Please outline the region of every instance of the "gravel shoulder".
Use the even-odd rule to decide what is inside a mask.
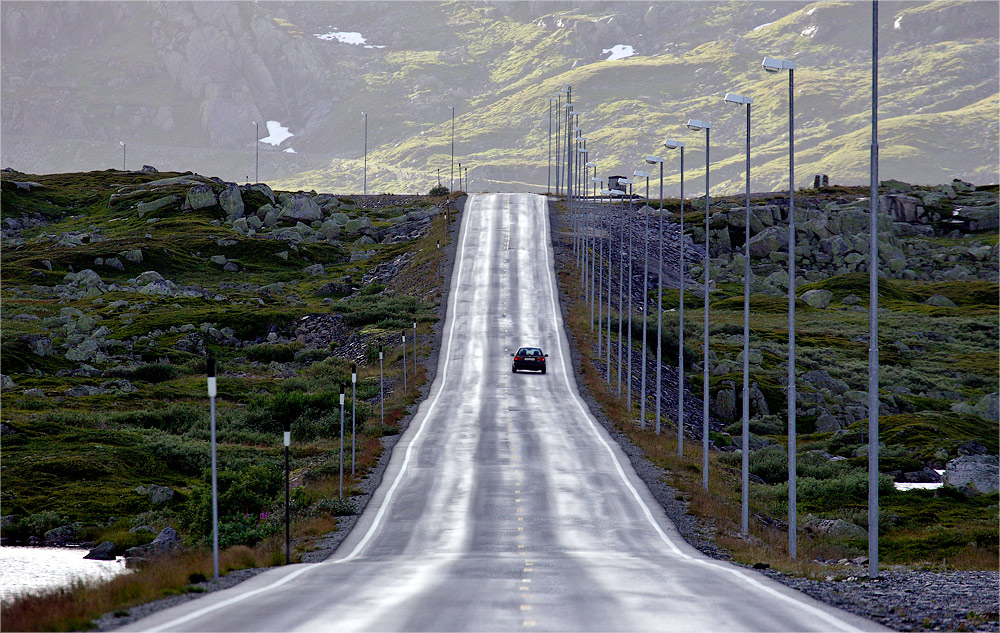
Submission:
[[[898,570],[882,572],[877,580],[868,579],[863,568],[857,566],[855,575],[842,580],[813,580],[789,575],[773,569],[755,571],[830,605],[873,620],[884,626],[901,631],[1000,631],[1000,571],[932,571]],[[591,412],[628,456],[633,467],[686,541],[711,558],[732,561],[728,551],[712,542],[710,524],[687,512],[687,503],[677,499],[677,490],[665,481],[663,469],[646,459],[641,450],[614,426],[583,382],[578,379],[577,386]],[[569,269],[575,265],[568,240],[560,239],[561,215],[549,206],[549,213],[557,269]],[[573,366],[578,376],[582,374],[579,344],[571,330],[567,329]],[[568,299],[559,287],[559,300],[564,322],[568,323]]]

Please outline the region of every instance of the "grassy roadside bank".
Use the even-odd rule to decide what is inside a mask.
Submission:
[[[443,198],[341,198],[324,194],[262,193],[257,186],[239,187],[249,218],[257,206],[292,212],[309,197],[321,210],[322,218],[305,225],[300,218],[282,217],[256,235],[220,203],[235,186],[210,180],[177,183],[190,175],[107,172],[42,176],[4,173],[3,217],[22,224],[4,235],[3,327],[3,535],[7,542],[43,542],[72,530],[69,543],[112,541],[116,555],[149,543],[164,527],[180,532],[174,555],[153,556],[136,570],[101,585],[82,586],[4,601],[2,630],[80,630],[105,612],[121,612],[164,596],[204,592],[212,575],[208,478],[208,408],[205,396],[204,355],[210,351],[219,361],[218,417],[221,573],[284,564],[284,485],[281,426],[292,420],[292,562],[300,561],[359,509],[352,500],[384,454],[382,438],[400,433],[400,423],[420,399],[435,352],[440,290],[437,243],[447,244]],[[339,385],[347,384],[344,501],[339,500]],[[358,363],[356,469],[351,475],[351,362]],[[188,210],[191,190],[205,185],[215,203]],[[379,401],[379,345],[384,349],[385,384],[384,423]],[[166,200],[151,218],[136,218],[137,207]],[[400,332],[406,332],[407,380],[404,390]],[[413,322],[417,323],[418,370],[413,374]],[[9,196],[14,179],[39,183]],[[140,192],[124,204],[114,195],[126,187]],[[91,269],[100,280],[88,285],[73,281]],[[150,488],[170,490],[159,500],[151,499]],[[80,359],[90,340],[97,352]],[[232,268],[208,259],[218,253]],[[115,268],[96,263],[115,259]]]
[[[845,578],[859,575],[860,567],[851,561],[864,559],[868,547],[864,532],[841,536],[814,533],[804,528],[810,520],[844,520],[866,529],[866,457],[858,449],[868,420],[859,420],[840,433],[817,432],[810,419],[799,430],[799,554],[796,561],[787,557],[787,458],[784,447],[785,430],[778,406],[771,409],[780,415],[754,416],[750,430],[764,445],[751,452],[750,537],[740,537],[739,453],[714,449],[710,454],[709,491],[702,490],[700,438],[687,438],[684,457],[677,457],[676,424],[664,417],[664,433],[657,437],[651,424],[640,428],[637,399],[631,412],[595,368],[592,350],[596,342],[589,328],[590,309],[583,299],[567,230],[554,221],[554,240],[559,283],[571,338],[581,358],[581,382],[600,406],[599,412],[643,451],[646,458],[666,471],[665,479],[710,534],[714,543],[725,548],[736,562],[762,565],[811,578]],[[941,410],[926,400],[923,409],[883,418],[881,441],[887,445],[880,464],[880,560],[884,569],[997,570],[997,494],[969,497],[950,489],[896,491],[889,473],[943,449],[953,449],[964,442],[982,442],[995,453],[996,427],[977,419]],[[838,340],[849,328],[863,329],[846,317],[814,314],[805,324],[814,337],[815,359],[829,358],[826,348],[837,345],[826,337],[835,329]],[[742,307],[721,296],[712,303],[711,349],[722,350],[731,345],[728,324],[742,320]],[[891,325],[938,330],[943,324],[897,303],[902,314],[886,316]],[[771,329],[780,330],[782,313],[753,313],[752,348],[768,340]],[[701,304],[688,305],[688,341],[701,342]],[[712,440],[719,447],[729,447],[739,429],[732,427]],[[780,356],[766,360],[765,367],[775,373],[782,371]],[[632,349],[641,350],[641,326],[632,332]],[[687,377],[690,385],[701,387],[699,367]],[[948,358],[940,358],[934,371],[947,371]],[[780,384],[776,384],[775,404],[784,397]],[[713,377],[713,395],[718,391],[720,379]],[[767,302],[769,297],[751,296],[751,301]],[[693,348],[689,357],[700,358],[700,350]],[[768,375],[753,376],[763,385]],[[990,365],[981,368],[988,381]],[[655,350],[655,326],[650,347]]]

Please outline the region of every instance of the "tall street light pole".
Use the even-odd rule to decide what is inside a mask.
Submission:
[[[612,267],[612,239],[615,213],[614,210],[613,198],[620,193],[618,189],[609,190],[609,204],[607,228],[608,236],[607,240],[608,244],[608,255],[607,259],[608,265],[608,286],[607,323],[606,356],[606,381],[610,386],[611,382],[611,346],[612,324],[611,312],[612,302],[612,276],[613,272]]]
[[[709,295],[710,273],[709,237],[710,223],[710,195],[709,178],[710,156],[710,131],[712,126],[711,122],[689,119],[686,125],[691,130],[696,131],[705,130],[706,165],[705,176],[705,243],[704,266],[704,298],[703,385],[702,460],[702,467],[703,489],[708,490],[709,418]]]
[[[571,131],[572,125],[568,113],[573,111],[572,96],[572,88],[570,84],[563,83],[561,89],[567,94],[566,107],[567,112],[566,121],[566,141],[565,145],[566,157],[565,171],[566,179],[566,193],[568,197],[570,193],[569,183],[571,155],[570,148]]]
[[[597,254],[597,243],[596,239],[597,221],[596,194],[596,184],[601,181],[596,177],[596,163],[592,162],[585,163],[586,168],[592,167],[594,170],[594,176],[590,179],[594,193],[593,200],[589,202],[590,230],[589,241],[590,245],[589,268],[589,293],[591,300],[590,306],[591,310],[591,331],[594,331],[596,305],[599,299],[596,293],[597,286],[595,277]]]
[[[646,291],[648,280],[648,247],[649,213],[644,211],[643,238],[644,262],[642,292],[643,327],[642,344],[640,394],[640,424],[643,429],[646,425],[645,415],[646,405],[646,373],[647,345],[647,308]],[[646,202],[644,207],[648,209],[649,195],[649,180],[651,173],[637,170],[632,174],[636,177],[646,177]]]
[[[363,189],[363,194],[367,196],[367,136],[368,138],[367,129],[368,116],[366,112],[362,112],[364,119],[364,166]]]
[[[774,73],[788,69],[789,113],[789,184],[788,269],[789,282],[788,287],[788,351],[787,432],[788,454],[788,551],[790,558],[795,559],[797,555],[797,474],[796,435],[797,395],[795,365],[795,247],[796,237],[794,215],[795,210],[794,201],[795,182],[794,177],[794,80],[795,62],[765,57],[761,65],[765,71]]]
[[[628,272],[626,280],[626,284],[628,297],[627,310],[627,334],[626,338],[628,342],[627,373],[626,391],[627,407],[631,415],[632,401],[632,391],[631,387],[632,367],[632,352],[631,341],[632,319],[632,291],[631,293],[633,255],[632,244],[632,222],[634,214],[633,195],[633,181],[629,180],[629,205],[627,231],[628,231]],[[644,421],[641,422],[644,428]]]
[[[621,392],[623,369],[623,351],[624,339],[622,330],[624,311],[624,304],[623,295],[625,283],[624,274],[625,264],[624,260],[625,254],[625,247],[624,236],[626,229],[626,214],[624,206],[624,197],[622,197],[620,226],[619,245],[620,262],[619,269],[619,291],[618,314],[618,381],[617,394],[620,398]],[[619,179],[619,184],[627,186],[631,182],[626,179]]]
[[[647,156],[645,160],[648,164],[659,165],[660,177],[659,195],[660,199],[658,218],[658,288],[657,311],[657,349],[656,360],[657,370],[656,374],[655,419],[655,431],[658,436],[661,430],[661,422],[660,418],[661,410],[662,375],[662,316],[663,232],[663,158],[656,156]]]
[[[678,350],[678,455],[683,457],[684,427],[684,304],[685,282],[685,264],[684,207],[684,153],[685,143],[680,141],[668,140],[664,142],[664,147],[668,149],[680,148],[680,216],[679,249],[679,323]]]
[[[559,196],[561,189],[561,161],[560,157],[561,137],[562,105],[562,93],[565,89],[561,89],[556,94],[556,99],[557,105],[555,115],[556,130],[555,137],[556,141],[554,166],[555,170],[555,193]]]
[[[752,98],[731,93],[727,93],[724,98],[726,103],[746,106],[746,198],[745,221],[744,268],[743,362],[742,409],[742,473],[741,533],[745,536],[749,533],[748,519],[749,491],[748,469],[749,465],[749,306],[750,280],[750,254],[749,250],[750,232],[750,118]]]
[[[585,300],[589,301],[589,287],[586,282],[587,276],[587,242],[586,238],[587,220],[583,201],[585,185],[582,178],[584,171],[583,165],[586,160],[585,138],[581,130],[576,140],[578,145],[574,159],[576,202],[576,208],[579,216],[580,238],[580,250],[579,263],[581,267],[581,282],[584,288]]]
[[[557,99],[550,97],[548,99],[549,112],[548,127],[548,148],[547,159],[548,163],[547,176],[547,194],[551,193],[552,160],[552,102]]]
[[[259,123],[255,120],[252,122],[255,127],[255,137],[254,141],[255,153],[255,183],[259,183],[259,147],[260,143],[259,136]]]
[[[872,88],[870,182],[871,211],[870,216],[869,300],[869,373],[868,396],[869,419],[868,440],[868,520],[869,578],[878,578],[878,519],[879,515],[878,496],[879,404],[878,396],[879,380],[878,339],[878,212],[879,205],[878,188],[878,43],[878,1],[874,0],[872,8]]]
[[[449,106],[451,113],[452,126],[451,137],[451,176],[449,192],[454,191],[454,147],[455,125],[455,106]]]

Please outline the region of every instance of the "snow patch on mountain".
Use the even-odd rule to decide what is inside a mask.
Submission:
[[[346,44],[363,46],[364,48],[375,49],[385,48],[385,45],[375,45],[367,44],[366,38],[359,32],[332,31],[321,34],[314,34],[316,38],[326,41],[335,41]]]
[[[276,147],[289,138],[294,136],[287,127],[281,125],[281,123],[277,121],[267,121],[267,129],[269,133],[269,136],[258,140],[259,142],[266,143]]]
[[[618,44],[609,49],[603,49],[602,54],[610,54],[604,61],[611,61],[626,58],[635,55],[634,47],[630,45]]]

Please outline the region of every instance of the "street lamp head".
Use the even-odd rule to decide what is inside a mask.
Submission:
[[[645,158],[645,161],[649,164],[659,164],[665,162],[661,157],[655,156],[650,155]]]
[[[673,140],[667,139],[669,140],[665,140],[663,144],[665,148],[670,149],[682,148],[685,147],[685,143],[680,141]]]
[[[739,105],[749,105],[753,103],[753,99],[749,97],[744,96],[733,93],[725,93],[724,102]]]
[[[363,111],[362,110],[361,114],[366,117],[367,117],[367,112]]]
[[[571,87],[569,83],[564,83],[560,85],[562,86],[559,90],[563,92],[568,92],[568,91]]]
[[[644,171],[639,170],[635,170],[633,174],[633,176],[640,178],[648,178],[652,175]]]
[[[125,144],[126,143],[122,141],[118,141],[120,142],[120,145],[124,146]]]
[[[592,168],[596,167],[596,163],[594,162],[587,162],[585,165],[585,167]]]
[[[597,177],[593,177],[589,180],[594,183],[599,183],[603,184],[603,179]]]
[[[569,113],[573,112],[574,108],[573,104],[572,103],[569,103],[565,104],[565,108]]]
[[[578,132],[582,131],[582,128],[578,126],[576,126],[572,128],[573,131]]]
[[[686,125],[688,128],[694,131],[699,131],[703,129],[711,129],[712,127],[711,122],[698,120],[694,119],[689,119]]]
[[[602,188],[601,191],[601,195],[606,196],[614,195],[612,190]]]
[[[576,151],[581,154],[586,155],[589,151],[589,150],[582,148],[577,148],[577,150]]]
[[[628,179],[622,178],[618,179],[618,184],[626,185],[633,184],[633,181]]]
[[[451,105],[447,107],[449,107],[449,109],[451,109],[454,113],[455,107],[456,106]]]
[[[796,63],[792,61],[784,60],[776,58],[765,57],[762,63],[763,69],[768,72],[776,73],[786,69],[793,70],[796,68]]]

